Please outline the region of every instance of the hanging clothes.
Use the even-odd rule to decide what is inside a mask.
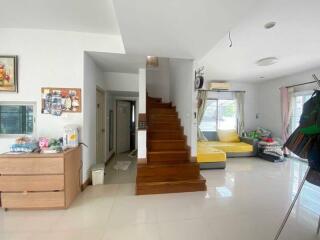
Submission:
[[[311,135],[320,134],[320,91],[316,90],[313,94],[311,98],[305,103],[303,107],[303,112],[300,121],[301,132],[307,135]]]
[[[303,112],[300,119],[300,125],[289,138],[284,145],[288,149],[301,158],[308,159],[308,163],[311,169],[320,172],[320,91],[316,90],[313,94],[311,98],[304,104],[303,108]]]

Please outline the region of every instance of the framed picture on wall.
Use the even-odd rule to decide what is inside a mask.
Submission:
[[[49,88],[43,88],[41,89],[42,101],[41,113],[48,114],[56,115],[59,116],[64,112],[73,112],[77,113],[81,112],[81,89],[77,88],[51,88],[47,87]]]
[[[0,92],[18,92],[18,60],[17,56],[1,56],[0,54]]]

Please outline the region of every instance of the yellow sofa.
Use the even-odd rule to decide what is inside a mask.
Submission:
[[[202,141],[197,144],[198,149],[197,152],[197,161],[200,165],[201,169],[216,168],[225,168],[227,156],[228,157],[254,156],[254,145],[244,142],[231,142],[209,141]]]

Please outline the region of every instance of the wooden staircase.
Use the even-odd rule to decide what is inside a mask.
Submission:
[[[200,174],[199,164],[190,161],[190,151],[186,143],[186,138],[183,133],[183,129],[175,109],[170,103],[162,103],[160,98],[155,98],[147,97],[147,119],[148,123],[147,138],[147,163],[139,163],[137,167],[136,190],[137,195],[181,192],[206,191],[206,180]]]

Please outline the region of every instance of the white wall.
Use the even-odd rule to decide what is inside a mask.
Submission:
[[[139,69],[139,108],[138,113],[141,114],[145,114],[146,112],[146,69]],[[138,138],[137,137],[138,145],[138,149],[137,156],[141,163],[142,159],[147,159],[147,131],[144,129],[139,130],[139,128],[137,132]],[[138,120],[137,123],[138,124]]]
[[[147,91],[149,95],[149,96],[153,97],[162,98],[163,103],[164,102],[169,102],[170,100],[170,78],[169,59],[167,58],[159,58],[159,67],[157,68],[148,68],[146,71],[146,79]]]
[[[279,87],[286,86],[301,83],[309,82],[314,80],[311,74],[316,74],[319,78],[320,74],[320,68],[315,69],[292,75],[279,78],[273,80],[269,80],[258,84],[258,108],[259,116],[258,125],[269,129],[273,132],[275,136],[280,137],[281,135],[281,107],[280,94]],[[304,86],[311,90],[317,87],[316,83]]]
[[[170,98],[178,113],[181,123],[184,128],[184,133],[187,137],[187,143],[191,148],[191,155],[196,157],[196,135],[194,136],[196,129],[196,122],[193,113],[195,110],[195,95],[193,86],[193,69],[194,69],[192,60],[171,59],[169,60],[170,80],[170,88],[169,92]]]
[[[137,74],[127,73],[110,72],[106,72],[104,73],[105,83],[105,89],[108,91],[122,91],[137,92],[139,91],[138,86],[139,76],[137,72]]]
[[[101,87],[101,84],[104,78],[103,72],[101,71],[88,54],[84,54],[84,83],[83,87],[84,91],[84,95],[86,96],[86,100],[83,105],[83,113],[84,119],[83,126],[83,141],[89,148],[83,147],[85,149],[83,153],[84,155],[84,159],[89,159],[83,163],[83,168],[89,170],[92,165],[96,163],[96,92],[97,86]],[[106,157],[106,151],[104,154],[104,160]],[[89,173],[88,171],[86,176],[87,178]]]
[[[90,101],[91,96],[85,94],[84,83],[84,51],[119,52],[123,54],[124,50],[121,38],[118,36],[111,36],[99,34],[92,34],[72,32],[38,30],[0,29],[0,49],[1,55],[18,55],[19,59],[19,93],[0,93],[0,101],[31,101],[37,103],[37,131],[36,136],[59,137],[63,135],[63,127],[67,124],[77,124],[82,128],[87,128],[88,118],[92,117],[84,114],[84,110],[80,113],[65,113],[60,117],[56,117],[51,115],[41,114],[41,87],[61,87],[82,88],[82,100],[83,106],[87,105],[86,100]],[[89,157],[88,150],[84,147],[84,166],[83,170],[84,180],[88,177],[88,167],[92,160]],[[9,145],[15,140],[12,138],[6,138],[0,137],[0,152],[5,152],[9,150]],[[88,135],[82,132],[82,141],[88,140]]]

